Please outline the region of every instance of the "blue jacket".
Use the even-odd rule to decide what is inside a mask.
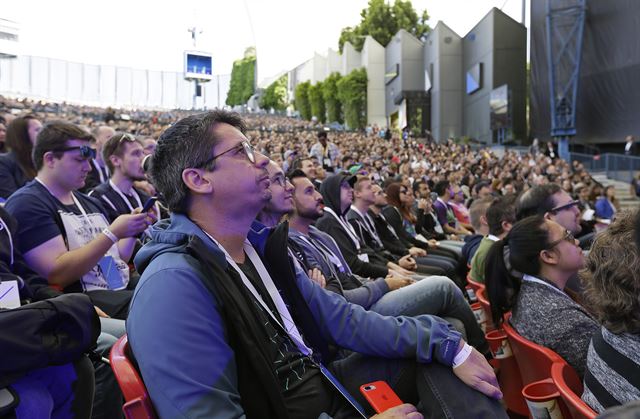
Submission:
[[[139,251],[135,259],[136,267],[142,275],[133,297],[127,324],[129,341],[156,409],[161,418],[232,417],[244,417],[243,401],[253,396],[240,394],[238,383],[238,370],[232,342],[228,339],[234,325],[226,324],[221,314],[220,298],[209,290],[204,284],[202,264],[188,253],[187,247],[194,240],[204,243],[210,251],[212,260],[230,275],[232,270],[228,265],[221,250],[185,215],[172,214],[171,219],[157,224],[152,228],[152,240]],[[318,326],[317,335],[329,343],[368,355],[392,358],[412,358],[425,364],[435,360],[446,365],[451,364],[461,338],[448,324],[435,316],[399,317],[385,317],[348,303],[341,296],[325,291],[309,279],[295,262],[296,269],[294,281]],[[258,224],[249,234],[249,239],[258,253],[264,254],[269,230]]]
[[[595,217],[603,219],[612,219],[615,213],[615,209],[611,203],[607,198],[603,197],[599,197],[595,203]]]

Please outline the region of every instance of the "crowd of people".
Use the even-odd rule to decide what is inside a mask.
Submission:
[[[17,417],[121,417],[122,395],[110,368],[103,360],[117,339],[127,333],[132,352],[159,417],[360,417],[375,414],[358,389],[363,383],[386,380],[405,404],[374,417],[506,417],[486,338],[468,303],[467,277],[486,284],[496,325],[510,312],[512,325],[522,336],[558,352],[585,381],[584,399],[596,412],[639,399],[640,291],[640,211],[621,212],[613,188],[598,185],[580,163],[564,161],[534,148],[525,153],[476,148],[449,140],[438,143],[370,127],[364,132],[331,131],[314,122],[266,115],[240,115],[225,111],[132,112],[0,98],[0,190],[1,290],[17,300],[0,313],[1,322],[20,320],[30,327],[6,329],[1,342],[13,341],[15,358],[3,359],[0,389],[10,395],[2,409],[14,411]],[[20,333],[34,329],[68,345],[35,345]],[[34,312],[52,308],[70,315],[52,320]]]

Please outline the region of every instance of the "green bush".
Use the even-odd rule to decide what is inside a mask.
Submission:
[[[367,118],[367,78],[366,69],[362,68],[353,71],[349,74],[341,79],[337,82],[338,98],[343,105],[345,121],[347,125],[350,129],[361,129],[366,126]]]
[[[338,92],[337,83],[342,77],[338,72],[334,72],[325,79],[322,86],[322,93],[325,104],[327,119],[329,123],[336,122],[342,124],[344,121],[342,113],[342,105],[338,97]]]
[[[260,100],[260,107],[264,109],[273,109],[279,111],[285,110],[287,106],[287,93],[288,75],[284,73],[284,75],[269,85],[265,90]]]
[[[295,107],[298,112],[303,119],[310,120],[312,115],[309,94],[311,83],[308,81],[297,85],[295,91]]]
[[[234,62],[231,75],[230,86],[225,103],[230,106],[242,105],[245,104],[254,93],[255,79],[255,69],[256,59],[255,55],[250,55],[246,54],[244,58]]]
[[[324,123],[326,122],[326,115],[325,104],[322,92],[323,84],[322,82],[317,82],[315,85],[311,85],[309,89],[309,98],[311,109],[311,114],[317,118],[319,122]]]

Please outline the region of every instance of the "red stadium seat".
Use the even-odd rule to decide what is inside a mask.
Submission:
[[[581,381],[573,368],[564,361],[561,362],[555,362],[551,367],[551,377],[556,387],[570,414],[573,419],[595,419],[598,414],[579,397],[583,390],[583,386]]]
[[[486,296],[486,288],[483,287],[476,291],[476,296],[478,300],[484,311],[486,332],[490,331],[495,330],[495,326],[493,322],[490,304]]]
[[[123,411],[127,419],[153,419],[157,418],[148,393],[143,381],[139,373],[129,357],[129,347],[126,333],[116,343],[113,347],[110,354],[111,367],[119,384],[125,399],[125,403],[123,406]]]
[[[505,316],[503,327],[508,337],[511,348],[515,356],[521,375],[522,381],[525,386],[533,382],[550,378],[551,365],[555,362],[565,362],[560,356],[553,351],[547,348],[532,342],[518,334],[513,327],[511,327],[509,322],[511,315],[510,313]]]

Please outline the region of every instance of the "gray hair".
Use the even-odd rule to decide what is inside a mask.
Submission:
[[[182,179],[182,172],[187,168],[193,168],[212,155],[214,145],[220,140],[214,136],[213,130],[218,123],[225,123],[233,126],[244,134],[246,130],[245,123],[239,114],[222,110],[216,110],[208,112],[189,116],[180,120],[164,131],[158,140],[156,149],[151,160],[150,174],[152,182],[162,196],[170,211],[178,213],[186,213],[189,205],[189,191]]]

